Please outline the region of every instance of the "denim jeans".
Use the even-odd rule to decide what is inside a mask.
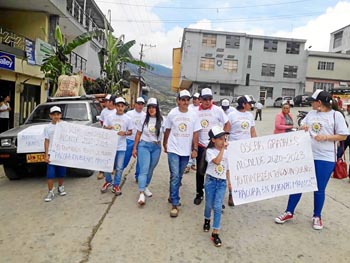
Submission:
[[[140,173],[138,179],[138,183],[139,191],[142,192],[144,191],[146,187],[150,184],[153,174],[154,169],[158,163],[160,157],[161,151],[161,145],[152,142],[140,141],[138,145],[138,158],[140,170]]]
[[[169,153],[168,151],[168,162],[170,173],[170,197],[173,205],[178,207],[180,199],[179,194],[179,190],[183,174],[187,164],[189,160],[189,156],[180,156],[174,153]]]
[[[335,162],[332,162],[317,160],[314,161],[315,166],[315,170],[317,182],[318,190],[314,192],[314,212],[313,216],[320,217],[323,207],[325,199],[325,190],[328,183],[330,177],[333,171],[335,166]],[[293,214],[298,203],[301,198],[302,194],[298,193],[299,194],[294,194],[289,196],[288,204],[286,209]]]
[[[125,169],[128,165],[130,161],[132,154],[132,152],[134,144],[134,140],[127,139],[126,142],[127,142],[127,146],[125,154],[124,163],[124,168],[122,169]],[[139,175],[139,163],[137,159],[136,163],[136,167],[135,178],[137,179]]]
[[[113,186],[119,186],[121,181],[124,165],[124,163],[125,151],[117,151],[115,158],[114,164],[114,168],[115,172]],[[112,183],[112,178],[111,173],[105,173],[105,181],[111,183]]]
[[[213,225],[213,229],[220,229],[220,225],[222,210],[222,206],[226,190],[226,188],[227,184],[225,179],[219,179],[214,177],[207,174],[204,189],[205,187],[205,206],[204,215],[205,219],[210,219],[211,217],[211,210],[215,211],[214,212]]]

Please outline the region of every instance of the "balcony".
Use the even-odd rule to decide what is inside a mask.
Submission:
[[[87,60],[82,57],[76,53],[74,52],[73,52],[68,56],[67,57],[72,67],[71,72],[74,73],[81,71],[85,73],[86,73],[86,68]]]

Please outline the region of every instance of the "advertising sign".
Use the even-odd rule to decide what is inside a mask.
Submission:
[[[35,65],[35,49],[33,41],[28,39],[25,39],[25,48],[27,60],[28,64]]]
[[[10,54],[2,52],[0,52],[0,68],[9,70],[14,71],[15,69],[15,55]]]

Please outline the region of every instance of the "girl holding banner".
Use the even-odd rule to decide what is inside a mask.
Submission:
[[[303,120],[300,129],[302,129],[309,133],[311,138],[311,145],[313,153],[315,169],[318,191],[314,191],[314,209],[312,221],[314,230],[321,230],[323,227],[323,223],[321,218],[321,214],[325,199],[325,190],[330,177],[334,169],[336,157],[335,142],[345,140],[349,132],[344,119],[341,113],[332,109],[332,97],[328,92],[321,90],[316,90],[312,96],[312,106],[313,110],[309,112]],[[275,219],[275,223],[282,224],[289,220],[293,219],[294,215],[294,211],[300,199],[302,194],[296,194],[290,195],[286,211],[281,215]]]

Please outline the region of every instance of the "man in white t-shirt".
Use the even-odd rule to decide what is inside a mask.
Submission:
[[[263,106],[261,102],[259,101],[255,104],[256,110],[255,121],[256,119],[257,121],[258,115],[261,122],[262,120],[262,112]]]
[[[182,90],[177,98],[178,106],[170,111],[165,123],[165,130],[163,142],[164,151],[168,154],[168,162],[170,173],[170,200],[172,204],[172,208],[170,212],[170,217],[178,217],[178,207],[180,203],[179,189],[184,171],[190,157],[194,159],[197,155],[198,147],[198,131],[201,129],[199,121],[194,112],[188,110],[189,102],[191,95],[187,90]]]
[[[232,112],[236,110],[236,109],[231,106],[230,107],[230,103],[228,99],[223,99],[221,102],[221,107],[225,113],[227,115]]]

